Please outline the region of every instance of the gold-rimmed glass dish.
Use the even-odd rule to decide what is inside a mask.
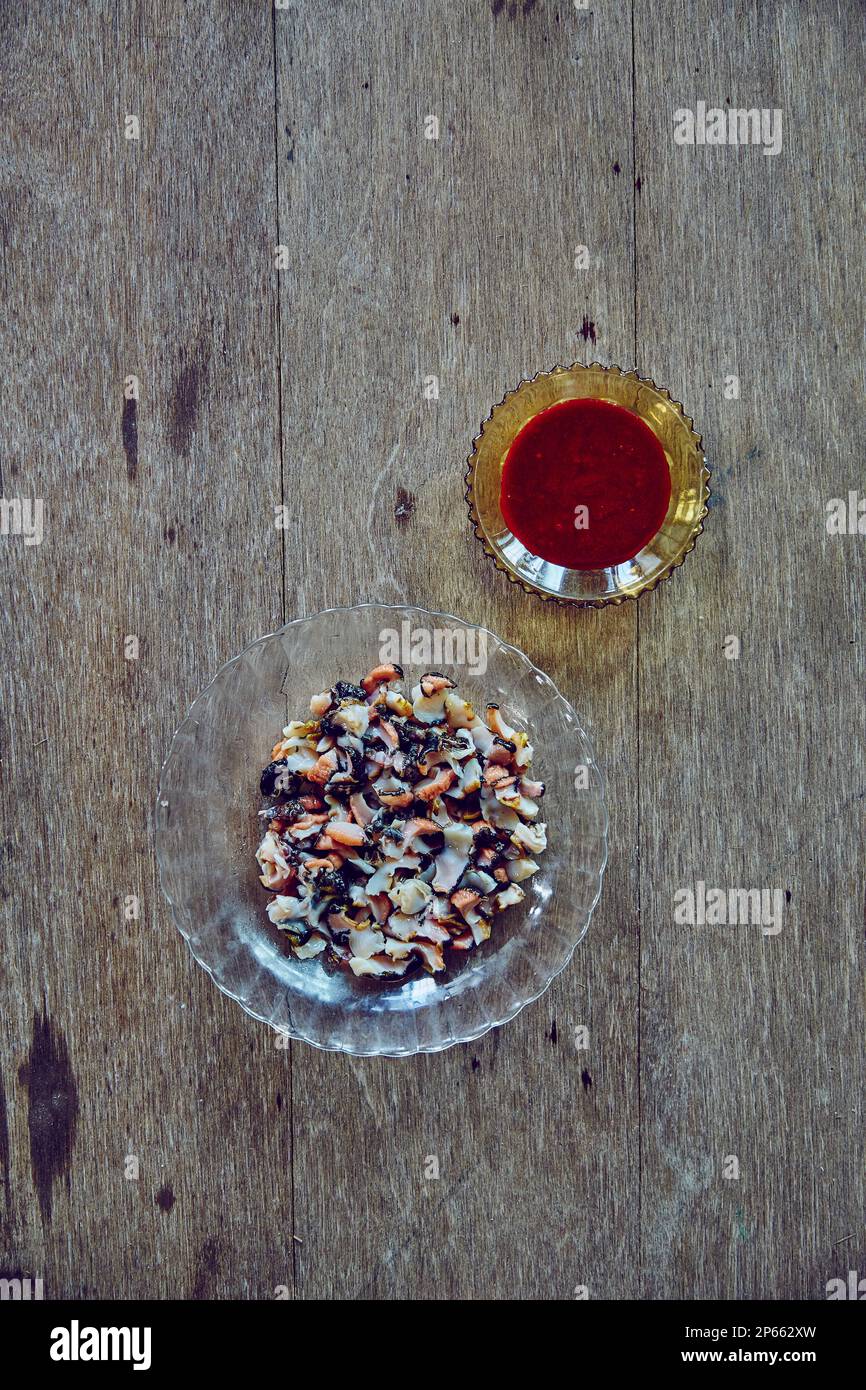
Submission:
[[[521,384],[492,409],[474,442],[467,469],[466,496],[475,533],[485,552],[507,577],[538,597],[563,604],[598,607],[618,603],[652,589],[682,563],[695,544],[707,514],[709,474],[700,438],[682,406],[663,388],[633,372],[611,366],[574,364],[543,373]],[[510,530],[502,514],[500,499],[503,467],[513,442],[530,420],[556,403],[576,399],[593,399],[620,406],[638,416],[653,432],[663,447],[671,476],[671,495],[666,515],[658,532],[629,560],[606,568],[570,569],[533,554]]]

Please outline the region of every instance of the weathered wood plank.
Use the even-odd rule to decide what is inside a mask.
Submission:
[[[380,2],[364,8],[312,4],[277,14],[282,238],[294,253],[283,283],[283,398],[287,494],[296,500],[298,569],[287,566],[287,609],[376,598],[431,605],[483,623],[524,648],[595,723],[611,786],[614,855],[590,942],[544,1000],[477,1045],[399,1063],[344,1059],[293,1050],[296,1209],[305,1244],[298,1257],[299,1291],[303,1296],[569,1297],[579,1283],[597,1295],[634,1293],[637,1249],[636,1041],[636,844],[634,610],[575,615],[536,605],[494,572],[471,537],[462,497],[462,477],[472,438],[491,405],[524,376],[575,358],[630,359],[633,343],[630,57],[618,14],[599,8],[591,17],[564,6],[495,6],[419,3],[410,14]],[[335,504],[323,518],[318,492],[301,484],[325,464]],[[590,248],[590,271],[573,268],[578,244]],[[439,1157],[440,1181],[423,1179],[428,1155]],[[589,1052],[575,1050],[577,1026],[590,1029]],[[438,377],[439,400],[424,399],[424,378]],[[425,118],[438,118],[439,139],[425,139]]]
[[[646,366],[686,402],[706,436],[714,497],[706,534],[669,595],[642,608],[640,625],[642,998],[641,1037],[643,1277],[646,1297],[823,1298],[828,1278],[865,1264],[863,1216],[862,720],[854,714],[862,697],[862,537],[828,538],[824,504],[858,484],[845,440],[845,422],[861,390],[856,305],[863,289],[852,173],[863,153],[855,133],[856,81],[849,55],[858,44],[852,5],[722,6],[714,25],[692,24],[692,10],[636,5],[638,217],[638,339],[647,349]],[[672,113],[701,101],[718,107],[782,109],[782,149],[676,146]],[[780,889],[788,898],[777,935],[749,925],[676,926],[673,894],[699,880],[710,886]],[[725,657],[726,637],[740,638],[739,659]],[[739,1159],[739,1178],[726,1177],[726,1155]],[[729,376],[739,377],[739,399],[725,396]]]
[[[194,965],[171,924],[155,881],[149,818],[161,760],[188,703],[224,659],[281,618],[280,557],[272,507],[280,500],[277,391],[272,21],[267,7],[230,4],[77,7],[74,24],[61,5],[3,15],[4,193],[4,398],[0,427],[3,490],[45,498],[45,538],[39,547],[1,539],[11,598],[3,687],[4,1051],[10,1199],[2,1245],[2,1265],[43,1276],[46,1297],[272,1295],[275,1284],[292,1282],[290,1144],[286,1058]],[[140,898],[139,922],[123,921],[127,894]],[[141,383],[137,406],[123,400],[129,374]],[[128,113],[140,119],[140,141],[123,138]],[[125,635],[140,639],[139,659],[124,660]],[[124,1178],[130,1151],[141,1164],[138,1181]]]

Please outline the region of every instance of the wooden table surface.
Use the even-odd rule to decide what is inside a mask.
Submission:
[[[2,912],[1,1274],[42,1277],[46,1298],[411,1298],[823,1298],[828,1280],[866,1269],[863,1119],[863,535],[828,533],[827,503],[864,485],[855,421],[861,418],[862,15],[855,0],[697,3],[542,0],[304,0],[62,4],[52,0],[1,9],[3,349],[0,473],[3,498],[44,499],[43,541],[3,534]],[[294,616],[369,598],[431,605],[490,626],[547,671],[591,727],[608,783],[612,849],[601,902],[576,958],[541,1000],[477,1043],[406,1061],[356,1060],[296,1044],[287,1050],[215,989],[175,931],[155,880],[151,809],[162,757],[192,698],[245,643]],[[482,417],[522,376],[574,359],[634,365],[682,401],[705,439],[714,496],[704,535],[681,571],[641,603],[588,613],[542,606],[504,581],[471,538],[462,495],[463,464]],[[698,883],[784,891],[783,929],[676,923],[675,894]],[[677,144],[673,112],[698,105],[782,111],[782,147]]]

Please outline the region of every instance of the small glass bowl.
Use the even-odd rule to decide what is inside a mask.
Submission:
[[[543,992],[571,958],[599,897],[607,853],[607,819],[602,778],[590,743],[570,705],[525,655],[488,632],[450,616],[416,608],[366,604],[299,619],[255,642],[226,664],[196,701],[175,736],[162,771],[155,814],[157,858],[161,884],[177,926],[195,957],[221,990],[259,1020],[318,1047],[360,1055],[406,1056],[472,1040],[506,1021]],[[304,717],[312,695],[342,679],[357,680],[377,663],[388,632],[416,648],[402,662],[409,687],[429,668],[445,671],[475,706],[498,701],[507,720],[530,733],[535,751],[531,772],[545,782],[544,812],[550,846],[538,859],[540,871],[525,883],[526,899],[498,916],[491,938],[473,951],[451,954],[444,975],[420,974],[383,985],[313,959],[299,961],[264,912],[269,897],[258,880],[255,851],[264,829],[257,780],[287,719]]]
[[[709,479],[701,439],[681,406],[653,382],[614,366],[575,364],[567,368],[557,367],[521,384],[492,409],[475,441],[468,462],[466,496],[475,533],[485,552],[510,580],[544,600],[581,607],[601,607],[637,597],[669,576],[695,544],[708,511]],[[514,536],[504,520],[500,505],[501,477],[507,454],[516,436],[533,416],[562,400],[587,398],[609,402],[631,410],[653,430],[665,451],[671,475],[671,498],[663,526],[641,551],[627,562],[606,568],[576,570],[553,564],[533,554]]]

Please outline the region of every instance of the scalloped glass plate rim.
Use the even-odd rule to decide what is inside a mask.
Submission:
[[[245,1014],[281,1035],[304,1042],[318,1050],[362,1057],[381,1056],[395,1058],[440,1052],[457,1045],[475,1041],[512,1020],[526,1007],[543,997],[554,981],[569,965],[578,946],[585,936],[601,896],[609,855],[609,816],[605,794],[606,784],[596,754],[594,741],[572,706],[549,676],[520,649],[481,624],[475,624],[443,610],[425,608],[412,603],[398,604],[370,600],[350,605],[335,605],[291,620],[253,640],[221,665],[195,698],[174,733],[160,769],[155,805],[154,844],[160,890],[168,906],[173,924],[185,942],[192,958],[222,994],[239,1005]],[[189,933],[179,920],[175,902],[167,888],[160,851],[164,777],[181,738],[190,723],[197,723],[196,711],[226,671],[243,660],[250,651],[289,630],[330,614],[350,614],[359,610],[374,608],[400,612],[412,611],[429,618],[448,620],[475,629],[524,661],[533,673],[548,682],[557,698],[571,713],[589,751],[591,770],[596,780],[602,814],[600,837],[602,851],[598,867],[598,882],[582,931],[561,963],[540,989],[520,1000],[500,1018],[460,1037],[450,1037],[431,1045],[385,1051],[374,1048],[363,1050],[318,1040],[299,1030],[277,1028],[260,1013],[250,1007],[238,993],[225,986],[217,977],[213,968],[196,954]]]

